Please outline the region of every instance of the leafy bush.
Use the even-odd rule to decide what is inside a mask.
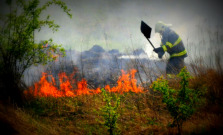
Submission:
[[[50,61],[54,61],[60,55],[65,56],[65,50],[59,44],[53,43],[52,39],[47,40],[40,43],[35,43],[35,33],[43,28],[43,27],[48,26],[54,32],[58,30],[59,26],[52,21],[49,14],[44,20],[41,20],[41,13],[45,10],[52,5],[58,5],[69,17],[73,16],[70,13],[70,9],[68,9],[65,3],[59,0],[52,0],[47,2],[41,6],[40,1],[38,0],[31,0],[27,1],[23,0],[15,0],[17,6],[15,10],[12,10],[12,4],[15,1],[7,0],[7,3],[10,9],[10,13],[4,18],[0,18],[3,23],[4,23],[4,27],[0,27],[0,74],[1,76],[0,81],[3,81],[5,88],[3,88],[4,97],[10,97],[15,100],[19,100],[19,95],[21,95],[21,79],[25,70],[31,66],[37,64],[45,64]]]
[[[109,96],[103,88],[102,91],[104,98],[103,100],[106,102],[105,106],[102,108],[101,109],[103,113],[103,117],[105,121],[104,124],[108,129],[109,134],[112,135],[117,134],[117,122],[119,115],[117,111],[120,104],[120,97],[115,96],[114,103],[112,106],[112,96]]]
[[[173,124],[172,122],[171,126],[177,126],[178,128],[178,133],[181,133],[182,126],[183,122],[187,120],[195,111],[197,104],[198,103],[201,101],[199,97],[201,93],[197,92],[196,90],[192,89],[189,88],[189,80],[191,77],[189,73],[186,69],[187,68],[183,68],[179,74],[177,76],[181,78],[180,85],[181,86],[180,90],[176,90],[172,88],[170,88],[168,84],[168,80],[164,79],[162,76],[155,81],[153,83],[151,86],[154,90],[156,90],[160,91],[163,95],[162,100],[167,106],[167,108],[171,115],[174,119]]]

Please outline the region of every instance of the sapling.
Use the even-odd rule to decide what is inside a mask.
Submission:
[[[105,121],[104,123],[105,127],[109,128],[108,129],[109,134],[112,135],[117,134],[117,121],[119,116],[118,109],[118,108],[120,104],[120,98],[119,96],[115,96],[114,104],[112,104],[112,96],[109,96],[104,89],[100,89],[102,90],[103,97],[104,96],[103,100],[105,101],[105,106],[102,108],[101,109],[103,113],[103,115],[102,115]]]
[[[179,74],[177,76],[181,78],[180,85],[181,86],[179,90],[176,90],[172,88],[168,85],[168,80],[164,79],[162,76],[152,83],[151,87],[155,90],[159,91],[163,94],[162,97],[162,102],[166,104],[167,108],[171,115],[174,119],[172,124],[170,125],[173,126],[177,126],[178,130],[178,133],[181,134],[182,129],[182,125],[184,121],[191,117],[191,116],[195,111],[197,103],[199,103],[200,99],[201,98],[198,98],[200,93],[196,92],[194,89],[190,89],[189,86],[189,80],[191,77],[189,73],[186,69],[187,68],[183,68]]]

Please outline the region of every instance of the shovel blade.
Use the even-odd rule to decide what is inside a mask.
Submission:
[[[146,38],[150,38],[151,34],[152,28],[145,23],[146,22],[141,21],[141,32],[143,33]]]

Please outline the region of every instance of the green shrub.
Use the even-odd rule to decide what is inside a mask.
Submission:
[[[117,134],[117,129],[118,129],[117,125],[117,121],[119,116],[118,112],[118,108],[120,104],[120,97],[118,96],[114,96],[114,100],[111,95],[110,97],[103,88],[102,90],[103,96],[104,96],[103,100],[106,102],[105,106],[101,108],[101,110],[103,113],[103,115],[102,115],[105,121],[104,124],[108,129],[109,134],[112,135]]]
[[[40,0],[17,0],[13,2],[11,0],[7,0],[7,4],[10,11],[9,14],[1,14],[0,20],[1,24],[4,24],[4,28],[0,26],[0,81],[4,83],[3,88],[1,88],[2,93],[0,96],[3,98],[8,97],[19,104],[21,104],[23,99],[22,91],[24,87],[24,83],[22,79],[25,71],[33,65],[43,64],[47,64],[49,62],[54,61],[60,56],[65,56],[65,49],[60,44],[54,43],[52,39],[46,40],[36,44],[35,40],[36,36],[34,35],[38,32],[43,28],[47,26],[54,32],[55,32],[59,29],[59,25],[54,23],[49,14],[44,20],[41,16],[42,12],[52,5],[57,5],[71,18],[70,10],[65,3],[59,0],[44,1],[44,3],[40,2]],[[11,10],[15,5],[16,3],[16,10]]]
[[[166,104],[167,106],[167,108],[171,115],[174,119],[173,124],[172,122],[171,126],[177,126],[178,128],[178,132],[180,135],[181,131],[183,122],[187,120],[195,111],[197,104],[198,103],[201,101],[199,97],[201,93],[197,92],[196,90],[192,89],[189,88],[189,80],[191,77],[189,73],[186,69],[187,68],[183,68],[179,74],[177,76],[181,78],[180,85],[181,86],[180,90],[176,90],[172,88],[170,88],[168,84],[168,80],[164,79],[163,80],[163,77],[158,78],[156,81],[155,80],[151,86],[154,90],[158,90],[159,91],[163,94],[162,98],[162,102]]]

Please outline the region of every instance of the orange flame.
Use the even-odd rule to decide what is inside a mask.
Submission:
[[[142,93],[143,91],[142,92],[142,87],[140,86],[137,87],[137,80],[135,78],[135,73],[138,72],[134,69],[133,69],[130,71],[131,72],[126,74],[123,69],[122,71],[121,69],[122,73],[122,76],[120,76],[117,82],[118,85],[114,87],[110,88],[110,86],[108,85],[104,86],[106,87],[104,88],[110,92],[116,92],[121,93],[121,94],[125,92],[129,92]]]
[[[101,92],[100,88],[93,89],[89,89],[87,86],[87,81],[84,79],[80,80],[82,81],[77,82],[77,88],[73,88],[75,81],[71,78],[75,75],[74,74],[73,72],[70,76],[67,76],[65,72],[63,72],[58,74],[59,78],[59,88],[56,87],[56,83],[54,77],[51,75],[46,74],[48,73],[42,73],[42,77],[41,77],[40,81],[35,83],[34,86],[30,87],[29,90],[24,91],[25,95],[30,94],[34,96],[35,97],[56,97],[54,98],[61,97],[73,97],[81,95],[88,95],[101,93]],[[142,93],[143,91],[141,86],[137,86],[137,81],[135,78],[135,73],[138,72],[134,69],[133,69],[129,71],[131,72],[129,73],[125,73],[123,69],[122,72],[122,76],[120,76],[117,82],[117,86],[112,87],[109,85],[105,85],[105,90],[109,91],[110,92],[114,92],[122,94],[126,92],[129,92]]]

